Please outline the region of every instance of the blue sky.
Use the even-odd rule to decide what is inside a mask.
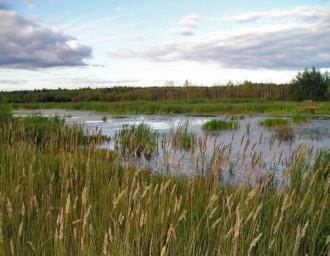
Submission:
[[[281,83],[290,81],[298,70],[313,66],[324,69],[330,68],[330,6],[328,1],[294,1],[243,0],[237,1],[195,0],[167,1],[153,0],[127,1],[107,0],[81,1],[75,0],[0,0],[0,90],[9,90],[66,87],[70,88],[124,85],[147,86],[155,85],[160,86],[170,84],[181,85],[187,78],[194,84],[213,85],[246,80]]]

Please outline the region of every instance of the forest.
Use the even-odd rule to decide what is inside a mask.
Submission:
[[[77,89],[62,89],[64,88],[18,91],[4,91],[0,92],[0,98],[1,102],[14,103],[47,102],[71,102],[94,101],[132,101],[136,100],[149,101],[172,100],[197,100],[248,99],[279,100],[283,101],[294,100],[326,100],[330,99],[330,78],[327,72],[324,73],[314,68],[298,73],[295,79],[290,83],[283,84],[263,83],[254,83],[249,81],[245,81],[240,84],[234,84],[230,81],[225,85],[219,86],[194,86],[186,80],[185,85],[176,87],[172,86],[162,87],[127,87],[123,86],[119,87],[103,88],[96,88],[94,89],[89,87]]]

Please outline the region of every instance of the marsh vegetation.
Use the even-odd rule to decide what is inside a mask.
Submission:
[[[236,119],[236,121],[230,120],[230,121],[213,119],[203,124],[203,129],[206,131],[213,131],[230,130],[239,128],[239,123]]]
[[[199,115],[232,114],[264,114],[281,116],[284,115],[301,115],[313,113],[314,114],[330,114],[330,102],[302,102],[280,101],[251,100],[237,99],[221,100],[223,101],[211,100],[185,100],[155,101],[145,101],[141,100],[129,101],[101,102],[94,101],[84,102],[65,102],[55,103],[51,102],[45,103],[40,102],[30,103],[16,103],[12,104],[14,109],[59,109],[104,112],[115,115],[142,114],[188,114]]]
[[[308,161],[309,152],[303,148],[290,152],[292,160],[281,177],[278,185],[273,172],[257,177],[255,184],[231,185],[221,181],[221,170],[227,163],[231,168],[232,176],[236,175],[236,168],[243,159],[232,160],[225,148],[216,147],[211,171],[192,176],[181,177],[167,173],[151,173],[141,166],[134,165],[137,152],[154,152],[157,147],[157,132],[145,123],[123,127],[117,135],[118,144],[131,156],[122,161],[121,153],[98,147],[102,142],[82,139],[80,131],[71,126],[64,128],[60,119],[42,118],[42,128],[36,127],[35,120],[7,118],[0,127],[0,235],[1,253],[19,255],[30,254],[57,255],[69,252],[73,255],[250,255],[327,255],[329,251],[330,220],[329,180],[330,164],[330,154],[327,149],[317,153],[313,162]],[[203,161],[203,152],[206,148],[205,140],[195,137],[189,152],[201,152],[197,154],[190,153],[190,157]],[[178,138],[190,137],[189,126],[184,123],[176,131]],[[240,140],[246,153],[253,150],[246,137]],[[33,139],[40,129],[46,131],[47,136],[41,136],[39,140]],[[61,131],[46,128],[54,122],[59,126]],[[259,160],[255,156],[254,165]]]
[[[133,155],[138,156],[144,155],[150,157],[155,153],[157,145],[157,140],[158,134],[154,131],[148,126],[142,123],[138,125],[124,125],[120,131],[116,135],[116,143],[118,148],[125,154]]]
[[[188,131],[189,126],[189,122],[187,121],[185,122],[179,122],[172,132],[172,143],[173,147],[178,148],[182,148],[186,150],[190,149],[196,141],[196,134],[193,133]]]
[[[269,127],[275,127],[288,126],[289,124],[289,120],[281,118],[268,118],[260,122],[261,127],[262,126]]]

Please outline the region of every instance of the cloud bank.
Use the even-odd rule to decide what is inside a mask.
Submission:
[[[14,68],[27,69],[44,68],[64,66],[74,66],[85,65],[84,59],[91,57],[92,49],[88,46],[78,43],[75,38],[65,35],[56,29],[39,25],[32,21],[23,17],[11,9],[8,1],[4,0],[0,0],[0,67],[5,68]]]
[[[144,48],[138,48],[122,49],[116,52],[109,53],[111,57],[122,58],[140,58],[158,62],[191,61],[216,63],[225,68],[256,69],[302,69],[307,67],[314,66],[321,68],[326,68],[330,67],[330,8],[318,6],[298,7],[288,11],[275,11],[243,14],[225,18],[228,20],[240,22],[254,22],[266,19],[271,20],[275,23],[285,18],[295,20],[284,25],[275,25],[273,24],[257,29],[250,28],[240,32],[232,33],[226,35],[222,32],[218,32],[180,42],[176,42],[156,45]]]

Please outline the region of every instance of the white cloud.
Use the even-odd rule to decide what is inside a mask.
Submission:
[[[183,18],[182,19],[179,23],[181,25],[187,27],[198,27],[200,23],[200,15],[196,14],[191,14],[189,15],[188,15]]]
[[[242,14],[224,17],[224,21],[231,21],[244,23],[247,22],[266,21],[280,19],[299,20],[297,21],[303,20],[318,19],[329,14],[329,8],[320,6],[300,6],[289,10],[274,10],[262,12],[250,12]]]
[[[190,36],[195,35],[195,31],[198,27],[200,23],[200,15],[196,14],[191,14],[182,18],[178,24],[179,25],[166,31],[166,34],[171,35]]]
[[[75,38],[63,34],[59,31],[53,28],[41,26],[30,20],[21,16],[15,12],[10,10],[0,9],[0,67],[11,68],[20,68],[25,69],[42,68],[62,66],[75,66],[84,65],[84,59],[91,56],[92,50],[89,46],[83,45],[77,42]]]
[[[94,77],[88,78],[75,77],[71,78],[57,78],[53,81],[58,82],[66,84],[75,84],[79,86],[103,86],[103,87],[111,85],[111,86],[116,85],[125,85],[139,82],[142,80],[138,79],[110,79]]]
[[[289,13],[298,13],[297,10],[300,10],[299,17],[309,17],[313,16],[313,19],[304,19],[304,22],[287,24],[283,26],[267,26],[257,29],[251,29],[236,33],[231,33],[226,35],[222,32],[212,33],[199,38],[195,37],[187,41],[155,45],[150,47],[134,49],[124,49],[115,53],[110,54],[111,57],[124,58],[142,58],[157,62],[183,61],[182,60],[199,62],[200,63],[216,63],[225,68],[260,69],[300,69],[311,66],[322,67],[330,67],[330,9],[318,6],[309,8],[301,7],[286,12]],[[257,20],[267,16],[266,13],[262,13]],[[318,13],[310,10],[319,10],[323,11]]]

